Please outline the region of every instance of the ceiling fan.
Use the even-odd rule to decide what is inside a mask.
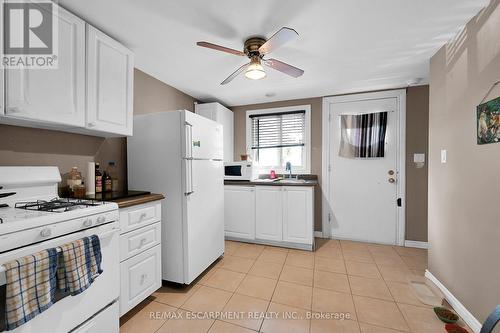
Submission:
[[[265,78],[266,74],[262,64],[295,78],[300,77],[304,72],[303,70],[275,59],[264,59],[264,57],[286,43],[298,37],[298,33],[294,29],[283,27],[270,38],[266,40],[265,38],[257,37],[248,38],[245,42],[243,52],[233,49],[207,42],[197,42],[198,46],[204,47],[228,53],[239,56],[247,56],[250,60],[250,62],[240,67],[222,82],[221,85],[224,85],[232,81],[235,77],[244,72],[247,78],[257,80]]]

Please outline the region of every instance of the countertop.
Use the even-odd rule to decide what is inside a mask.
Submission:
[[[317,179],[317,176],[313,175],[302,175],[304,176],[299,176],[300,182],[292,181],[287,181],[287,179],[280,181],[267,181],[265,177],[259,180],[250,181],[240,180],[225,180],[223,185],[228,185],[251,186],[317,186],[319,183]]]
[[[118,204],[119,208],[123,208],[132,206],[146,203],[154,201],[161,200],[165,198],[162,194],[158,194],[150,193],[149,194],[141,195],[125,198],[118,199],[114,200],[109,200]]]
[[[160,194],[153,194],[147,191],[136,191],[126,190],[128,191],[108,192],[100,193],[93,195],[87,195],[84,199],[93,200],[98,200],[114,202],[118,204],[119,208],[123,208],[145,203],[164,199],[164,196]]]

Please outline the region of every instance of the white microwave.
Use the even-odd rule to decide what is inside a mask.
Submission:
[[[251,181],[259,178],[258,168],[250,161],[239,161],[237,162],[228,162],[224,163],[225,174],[224,177],[225,180],[240,180]]]

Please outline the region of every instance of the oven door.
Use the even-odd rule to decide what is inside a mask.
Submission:
[[[0,264],[34,253],[47,248],[52,248],[77,239],[95,234],[100,238],[102,257],[102,272],[87,290],[76,296],[67,296],[57,301],[54,305],[25,324],[9,332],[20,333],[37,333],[41,332],[66,333],[80,325],[119,298],[119,249],[119,227],[118,222],[112,222],[107,224],[77,232],[40,243],[0,254]],[[5,298],[5,285],[2,285],[2,299],[0,303],[0,310],[4,314]],[[4,316],[2,316],[0,332],[5,328]],[[116,323],[116,332],[108,333],[118,333],[118,325],[119,317],[113,319]],[[20,232],[18,237],[22,237]]]

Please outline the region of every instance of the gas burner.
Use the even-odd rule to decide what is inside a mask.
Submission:
[[[99,206],[105,203],[104,202],[95,200],[73,199],[55,198],[49,201],[41,200],[30,202],[20,202],[15,204],[15,208],[38,211],[57,212],[65,212],[77,209],[90,207],[95,206]]]

